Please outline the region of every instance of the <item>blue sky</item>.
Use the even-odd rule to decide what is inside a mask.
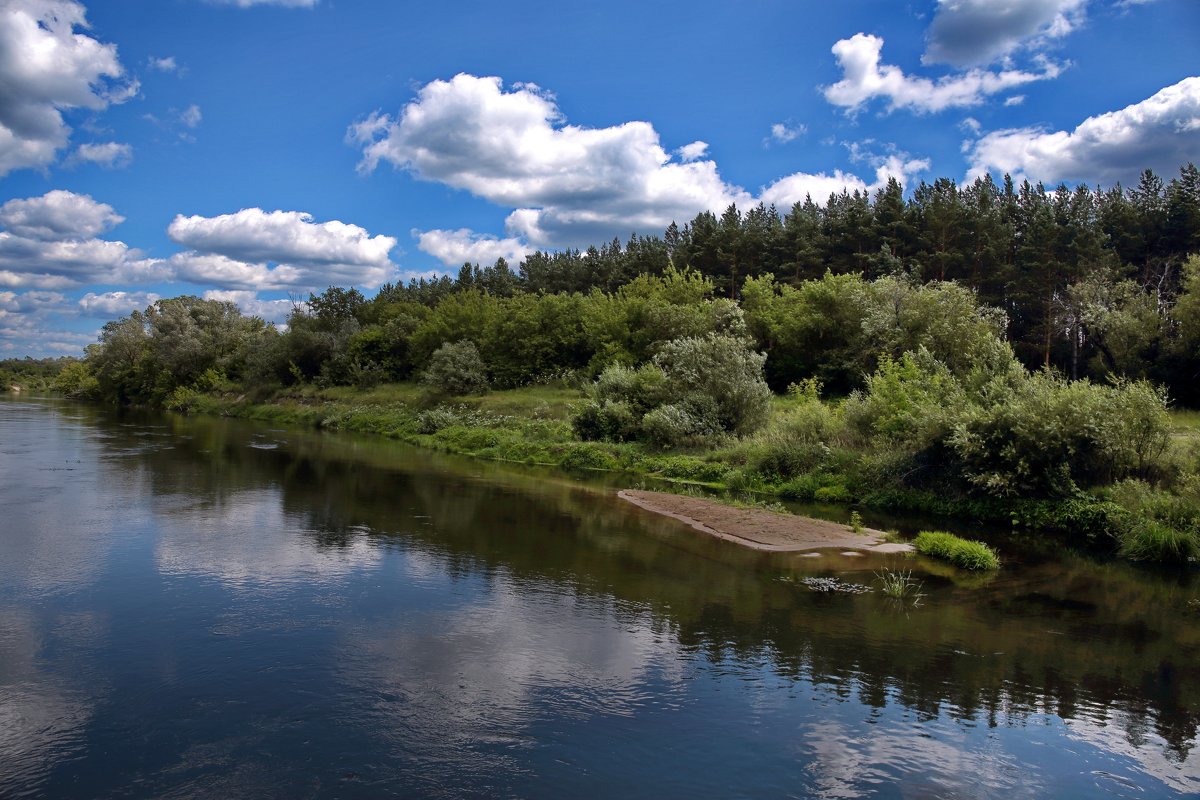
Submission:
[[[1200,161],[1200,4],[1193,0],[930,0],[909,2],[788,3],[471,2],[414,4],[366,0],[0,0],[0,356],[78,354],[104,322],[160,298],[187,293],[232,300],[248,312],[281,321],[295,298],[334,284],[371,290],[380,283],[528,252],[660,232],[670,220],[762,200],[786,208],[809,193],[819,201],[844,187],[872,189],[891,175],[905,182],[1006,172],[1047,182],[1132,183],[1145,166],[1171,178],[1185,161]]]

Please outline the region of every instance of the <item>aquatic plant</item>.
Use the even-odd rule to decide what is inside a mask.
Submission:
[[[990,570],[999,568],[1000,562],[994,551],[984,543],[976,541],[963,539],[950,533],[938,531],[921,531],[912,544],[919,553],[947,561],[963,569],[976,570]]]
[[[800,582],[812,591],[827,593],[837,593],[858,594],[870,592],[870,588],[861,584],[846,582],[834,577],[805,577]]]
[[[850,515],[850,527],[852,531],[857,534],[863,533],[864,528],[861,514],[857,511],[852,511]]]
[[[901,600],[912,600],[915,604],[924,596],[921,591],[923,584],[919,581],[913,580],[911,570],[893,570],[885,568],[879,572],[875,573],[881,584],[881,591],[888,597]]]

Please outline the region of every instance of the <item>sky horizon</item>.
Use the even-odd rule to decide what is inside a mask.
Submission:
[[[1187,162],[1200,162],[1200,3],[1190,0],[880,0],[814,8],[775,0],[750,4],[581,2],[566,8],[538,2],[466,3],[420,9],[371,0],[0,0],[0,358],[80,355],[104,323],[161,298],[187,294],[234,301],[246,312],[280,322],[296,298],[335,284],[371,291],[385,282],[456,270],[464,262],[518,261],[524,253],[655,234],[702,211],[766,202],[785,210],[809,194],[819,202],[841,189],[873,191],[894,176],[908,187],[943,176],[964,182],[984,173],[1056,184],[1131,185],[1146,167],[1170,181]]]

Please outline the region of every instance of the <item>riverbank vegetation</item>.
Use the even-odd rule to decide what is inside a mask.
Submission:
[[[1190,164],[1166,186],[1149,171],[1132,191],[998,184],[985,177],[961,188],[948,179],[920,185],[907,200],[895,182],[875,195],[835,194],[823,205],[801,202],[784,215],[769,207],[700,215],[681,228],[588,250],[532,254],[518,267],[465,265],[456,277],[385,286],[370,300],[356,290],[333,287],[297,306],[283,330],[242,314],[232,304],[192,297],[171,298],[107,324],[83,361],[63,369],[59,389],[109,402],[244,416],[371,432],[481,457],[630,472],[786,497],[1010,522],[1137,558],[1186,562],[1200,554],[1200,441],[1193,416],[1170,414],[1173,404],[1200,404],[1200,172]]]

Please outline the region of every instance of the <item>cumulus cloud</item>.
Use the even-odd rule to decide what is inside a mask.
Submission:
[[[34,355],[42,356],[69,353],[79,353],[85,345],[95,340],[95,333],[83,334],[63,331],[57,319],[74,315],[76,310],[63,293],[47,291],[28,291],[22,292],[0,291],[0,351],[9,354]]]
[[[150,69],[162,72],[174,72],[179,68],[176,59],[172,56],[166,57],[150,57],[147,63]]]
[[[49,241],[92,238],[125,220],[111,206],[95,201],[92,197],[63,190],[53,190],[40,197],[10,200],[0,206],[0,224],[10,233],[24,238]]]
[[[506,90],[500,78],[460,74],[449,80],[431,81],[395,118],[376,112],[350,127],[348,140],[362,147],[360,170],[368,174],[384,162],[410,171],[417,177],[462,189],[497,204],[514,208],[506,223],[509,232],[539,247],[579,244],[634,230],[652,230],[702,210],[751,201],[746,192],[724,183],[711,160],[676,161],[665,151],[653,126],[641,120],[603,128],[587,128],[567,124],[552,97],[538,87],[519,83]]]
[[[1048,131],[1043,129],[1025,128],[996,131],[979,139],[969,151],[969,178],[989,172],[1004,173],[1050,183],[1074,180],[1093,180],[1133,183],[1144,168],[1152,168],[1161,173],[1172,173],[1182,164],[1195,160],[1200,152],[1200,77],[1190,77],[1161,90],[1150,98],[1122,109],[1086,119],[1072,131]]]
[[[298,305],[307,307],[306,303],[299,304],[289,299],[261,299],[255,291],[249,290],[209,290],[204,293],[204,299],[231,302],[238,306],[245,315],[261,317],[264,321],[276,324],[283,324]]]
[[[63,117],[63,110],[81,108],[99,111],[111,104],[124,102],[138,93],[137,81],[120,82],[125,73],[113,44],[104,44],[82,32],[88,27],[83,6],[73,0],[8,0],[0,5],[0,176],[20,168],[41,167],[51,164],[70,139],[70,129]]]
[[[457,266],[467,263],[490,265],[501,257],[511,264],[519,263],[532,249],[516,238],[503,238],[477,233],[465,228],[456,230],[444,230],[412,231],[418,240],[418,248],[440,260],[446,266]]]
[[[127,315],[135,310],[143,310],[161,298],[158,294],[142,292],[112,291],[99,294],[89,292],[76,302],[83,316],[106,320]]]
[[[232,214],[210,217],[177,215],[168,228],[170,238],[191,251],[174,255],[169,261],[179,276],[194,282],[240,289],[316,288],[332,284],[374,286],[390,279],[396,270],[387,255],[397,242],[394,237],[380,235],[372,236],[363,228],[335,220],[321,223],[314,222],[311,214],[295,211],[265,211],[259,208],[248,208]]]
[[[706,155],[709,147],[708,143],[701,141],[696,141],[679,148],[675,151],[683,162],[690,162],[700,160]]]
[[[807,132],[807,128],[804,124],[793,125],[781,122],[773,124],[770,129],[769,142],[785,144],[795,140]]]
[[[907,75],[898,66],[881,64],[882,37],[859,33],[850,38],[839,41],[831,48],[843,72],[844,79],[823,89],[825,98],[833,104],[855,112],[876,98],[887,100],[889,110],[906,109],[919,113],[939,112],[948,109],[979,105],[988,97],[1032,82],[1056,78],[1061,73],[1061,66],[1039,58],[1040,72],[1011,69],[992,71],[974,69],[937,80]]]
[[[463,75],[431,82],[396,117],[376,112],[351,125],[346,139],[363,150],[359,170],[369,174],[383,162],[408,171],[421,179],[440,182],[513,209],[505,220],[509,238],[480,235],[466,229],[417,232],[420,248],[450,265],[490,261],[534,249],[585,245],[636,232],[660,231],[672,221],[687,221],[702,211],[720,211],[732,203],[745,207],[759,201],[788,206],[810,194],[821,203],[833,192],[876,189],[891,175],[904,181],[915,172],[928,167],[928,162],[894,152],[870,162],[876,171],[874,183],[845,172],[788,175],[764,188],[758,197],[721,179],[715,162],[705,158],[706,144],[698,141],[675,150],[677,160],[661,146],[657,132],[649,122],[629,122],[597,130],[567,124],[550,93],[529,84],[504,85],[500,78]]]
[[[1022,47],[1040,48],[1050,40],[1063,37],[1082,24],[1088,0],[940,0],[928,33],[927,49],[922,60],[926,63],[943,63],[961,67],[985,65],[1005,57]]]
[[[58,289],[96,281],[110,282],[141,281],[164,277],[156,262],[142,258],[141,254],[122,242],[99,239],[98,235],[124,220],[113,208],[88,196],[61,190],[54,190],[40,197],[10,200],[0,207],[0,224],[6,229],[0,232],[0,286],[20,288]]]
[[[106,143],[87,143],[80,145],[69,160],[75,163],[93,163],[105,168],[111,169],[122,168],[132,163],[133,153],[131,145],[124,143],[108,142]]]
[[[779,179],[765,188],[759,198],[764,202],[785,209],[808,198],[819,204],[825,203],[831,194],[858,191],[871,194],[885,186],[890,178],[894,178],[905,186],[915,173],[929,169],[929,160],[910,158],[906,153],[895,153],[884,156],[869,155],[851,146],[852,158],[857,161],[868,161],[875,169],[875,181],[869,184],[858,176],[837,170],[830,174],[822,172],[814,174],[798,173]]]

